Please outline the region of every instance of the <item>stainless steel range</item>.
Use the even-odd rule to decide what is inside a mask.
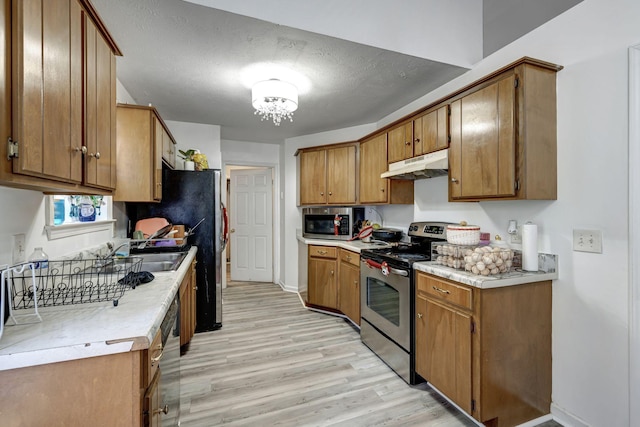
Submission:
[[[415,295],[413,262],[430,261],[431,242],[446,240],[446,227],[448,223],[440,222],[415,222],[410,225],[408,234],[412,240],[406,243],[400,242],[389,248],[361,250],[361,340],[401,377],[410,385],[419,382],[415,373],[414,304]]]

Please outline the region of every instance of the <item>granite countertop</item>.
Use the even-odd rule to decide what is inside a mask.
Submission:
[[[441,265],[434,261],[418,262],[413,264],[414,269],[440,277],[478,288],[484,289],[510,286],[557,279],[558,273],[555,267],[555,257],[553,268],[549,268],[549,260],[538,272],[523,271],[519,269],[510,272],[492,276],[480,276],[463,270],[459,270]]]
[[[197,247],[192,247],[177,271],[153,273],[155,277],[153,281],[125,291],[116,307],[111,301],[65,306],[45,307],[38,309],[43,322],[10,326],[11,320],[7,321],[0,342],[0,370],[5,370],[137,350],[148,348],[159,328],[169,306],[179,288],[181,282],[188,271],[197,251]],[[30,312],[33,310],[17,310],[18,315],[21,311]]]
[[[308,245],[314,245],[338,247],[343,248],[358,253],[363,249],[373,249],[386,247],[391,245],[384,242],[380,242],[366,243],[360,240],[353,240],[353,241],[325,239],[307,238],[303,237],[299,232],[297,236],[298,241]]]

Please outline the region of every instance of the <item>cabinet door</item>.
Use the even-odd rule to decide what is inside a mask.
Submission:
[[[175,149],[176,144],[167,131],[163,127],[163,158],[170,167],[175,168],[176,164],[176,147]]]
[[[430,112],[414,120],[414,155],[419,155],[441,150],[448,147],[448,139],[449,133],[448,106],[443,106],[436,110]]]
[[[360,325],[360,271],[359,267],[341,260],[340,264],[338,292],[338,309],[348,317],[356,324]]]
[[[326,188],[326,150],[319,150],[317,151],[307,151],[299,153],[300,159],[300,178],[299,182],[300,188],[300,204],[325,204],[327,200],[325,192]]]
[[[319,306],[330,308],[337,309],[336,267],[338,262],[334,259],[322,259],[310,258],[308,268],[308,293],[309,303]]]
[[[426,305],[426,321],[424,337],[426,352],[419,363],[423,363],[424,377],[465,411],[471,413],[472,392],[471,387],[471,317],[467,314],[458,311],[427,298],[422,304]],[[420,322],[415,326],[419,328]]]
[[[113,189],[116,185],[116,169],[115,108],[115,57],[110,48],[91,20],[85,15],[84,19],[85,25],[85,143],[87,150],[85,158],[85,185]]]
[[[145,426],[152,427],[161,427],[161,421],[160,417],[162,412],[160,409],[161,390],[160,386],[161,374],[160,370],[158,370],[153,380],[145,392],[144,399],[144,418],[143,422]]]
[[[161,155],[163,147],[163,137],[164,129],[161,121],[154,115],[152,115],[153,129],[153,139],[152,139],[154,148],[153,165],[153,174],[154,180],[153,194],[154,200],[162,200],[162,157]]]
[[[326,160],[327,162],[327,203],[332,204],[354,204],[356,201],[356,146],[347,146],[327,150]]]
[[[416,372],[424,378],[428,380],[428,370],[427,365],[428,359],[427,336],[427,327],[426,323],[427,319],[426,315],[427,311],[427,301],[425,297],[416,292],[415,305],[416,318],[415,321],[415,366]]]
[[[514,197],[516,189],[515,167],[516,163],[515,94],[515,76],[512,75],[451,103],[450,192],[451,199],[464,198]]]
[[[412,121],[388,131],[388,163],[392,163],[413,157],[413,125]]]
[[[27,0],[13,2],[12,18],[13,34],[12,56],[13,66],[13,139],[19,142],[19,157],[13,160],[13,172],[17,173],[54,179],[79,184],[82,180],[82,80],[82,35],[81,8],[76,0]]]
[[[382,134],[372,139],[362,142],[360,146],[360,189],[359,193],[360,203],[364,204],[373,203],[387,203],[389,195],[389,180],[379,177],[382,173],[387,171],[388,166],[387,155],[387,134]]]

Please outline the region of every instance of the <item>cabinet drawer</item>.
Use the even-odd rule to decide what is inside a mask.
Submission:
[[[309,256],[314,257],[318,257],[336,259],[337,257],[337,247],[320,246],[316,246],[312,245],[309,248]]]
[[[359,267],[360,259],[360,255],[356,253],[347,250],[341,249],[340,252],[340,260],[342,261]]]
[[[422,293],[432,297],[440,299],[465,308],[472,311],[472,289],[436,279],[430,276],[424,274],[418,273],[417,278],[417,289],[418,293]]]
[[[152,342],[149,348],[146,352],[146,357],[144,363],[146,364],[144,383],[146,387],[154,377],[158,369],[160,359],[162,355],[163,350],[161,336],[161,330],[159,329]]]

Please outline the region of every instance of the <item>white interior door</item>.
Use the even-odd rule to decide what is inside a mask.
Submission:
[[[273,252],[273,211],[272,207],[273,201],[272,169],[242,169],[230,171],[231,190],[230,217],[231,267],[231,280],[240,281],[273,282],[272,256]]]

